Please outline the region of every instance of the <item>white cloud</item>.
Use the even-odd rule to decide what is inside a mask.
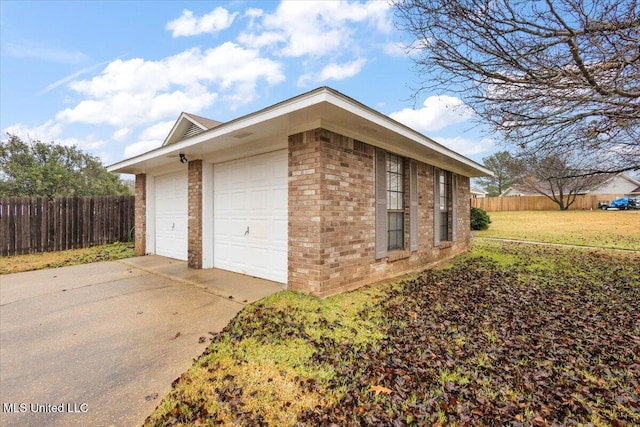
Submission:
[[[96,124],[105,123],[117,126],[129,127],[153,122],[171,117],[177,117],[180,111],[197,112],[213,104],[222,96],[235,101],[235,106],[250,102],[255,98],[255,92],[259,81],[263,80],[271,86],[285,80],[281,63],[260,56],[259,51],[242,47],[230,42],[203,51],[198,48],[193,48],[158,61],[148,61],[138,58],[124,61],[120,59],[112,62],[97,76],[91,79],[72,82],[69,87],[86,98],[73,107],[60,111],[57,116],[58,120]]]
[[[254,28],[256,22],[256,18],[260,18],[264,15],[264,11],[262,9],[256,8],[250,8],[245,11],[244,16],[248,17],[250,21],[248,26],[250,27],[248,28]]]
[[[258,48],[268,46],[273,47],[279,55],[294,57],[309,56],[316,57],[346,50],[353,44],[352,35],[355,30],[353,23],[368,24],[379,32],[387,34],[392,31],[392,23],[389,15],[390,5],[382,1],[373,1],[364,3],[344,1],[285,1],[280,3],[274,14],[260,14],[252,11],[250,29],[256,31],[242,33],[237,40],[249,47]],[[262,18],[261,25],[257,24],[258,17]]]
[[[243,33],[239,36],[238,41],[247,47],[259,49],[268,46],[275,45],[282,42],[286,42],[286,35],[275,32],[264,32],[262,33]]]
[[[61,139],[56,141],[62,145],[71,146],[75,145],[82,150],[86,152],[94,152],[98,149],[106,146],[106,141],[100,139],[96,139],[96,135],[87,135],[81,139],[74,137]]]
[[[367,61],[363,59],[359,59],[343,64],[338,64],[334,63],[326,66],[322,69],[318,77],[317,81],[331,80],[341,80],[358,74],[366,62]]]
[[[141,140],[125,147],[124,154],[124,158],[129,158],[152,150],[161,146],[163,140]]]
[[[92,152],[106,145],[107,142],[93,134],[84,135],[82,138],[74,137],[60,137],[63,133],[63,125],[59,122],[50,120],[39,126],[32,127],[19,123],[7,127],[2,130],[4,134],[16,135],[24,141],[39,141],[47,143],[54,143],[66,146],[76,146],[83,151],[88,152]]]
[[[301,86],[305,85],[308,81],[321,82],[329,80],[342,80],[353,76],[359,73],[366,62],[364,58],[342,64],[334,63],[329,64],[322,68],[318,74],[303,74],[298,80],[297,84]]]
[[[468,156],[490,151],[495,148],[494,140],[489,138],[484,138],[479,140],[462,137],[442,137],[438,138],[435,138],[437,142],[463,155]]]
[[[115,131],[112,135],[112,139],[116,140],[117,141],[121,141],[125,140],[131,133],[133,131],[129,128],[122,128]]]
[[[115,126],[135,126],[169,117],[177,116],[181,110],[196,112],[213,104],[218,97],[217,93],[210,93],[203,85],[193,85],[185,91],[179,90],[157,94],[152,92],[138,93],[140,94],[121,92],[100,100],[83,100],[77,106],[60,111],[57,115],[57,119],[69,122],[76,122],[94,124],[109,124]]]
[[[417,110],[406,108],[400,111],[389,114],[390,117],[416,130],[423,131],[434,131],[442,129],[453,124],[460,123],[469,120],[474,115],[473,111],[458,98],[445,95],[431,96],[423,102],[423,107]]]
[[[17,136],[24,141],[37,140],[44,142],[50,142],[55,140],[61,135],[63,128],[61,123],[51,120],[50,120],[39,126],[31,127],[21,123],[17,123],[4,128],[2,131],[3,136],[9,134]]]
[[[383,50],[387,55],[397,57],[404,57],[407,55],[406,50],[407,52],[407,47],[404,43],[400,42],[388,42],[383,45]]]
[[[163,121],[155,124],[147,128],[141,133],[140,138],[143,140],[158,140],[163,141],[167,136],[175,123],[174,119],[169,121]]]
[[[214,34],[223,30],[231,26],[237,14],[237,13],[230,14],[227,10],[221,7],[216,7],[214,10],[198,18],[194,16],[192,11],[185,9],[180,17],[166,24],[166,29],[172,31],[173,38],[184,36],[191,36],[203,34]]]
[[[88,73],[97,69],[102,66],[107,64],[112,61],[107,61],[105,62],[99,63],[89,67],[86,67],[80,70],[62,78],[50,84],[38,94],[41,95],[70,82],[82,75]]]
[[[106,68],[97,76],[89,80],[72,81],[69,87],[79,93],[93,97],[102,97],[116,93],[123,92],[135,94],[167,89],[170,84],[167,74],[165,73],[166,67],[163,61],[146,61],[140,58],[133,59],[124,61],[120,59],[114,61],[108,64]]]

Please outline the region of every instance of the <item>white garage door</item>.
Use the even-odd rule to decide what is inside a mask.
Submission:
[[[187,261],[188,207],[187,202],[188,180],[186,171],[170,174],[155,177],[155,192],[156,196],[155,205],[156,216],[155,227],[155,254]]]
[[[288,181],[287,150],[275,152],[234,161],[214,165],[214,267],[272,280],[283,283],[287,283],[287,265],[288,243],[287,239],[288,209],[287,185]]]

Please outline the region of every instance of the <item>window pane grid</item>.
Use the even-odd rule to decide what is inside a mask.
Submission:
[[[396,249],[404,249],[404,213],[405,205],[404,200],[405,196],[404,185],[404,163],[402,157],[388,153],[387,158],[387,199],[388,221],[387,233],[389,250]]]
[[[388,212],[388,249],[404,249],[404,212]]]
[[[450,223],[449,219],[451,195],[451,172],[440,171],[438,185],[439,183],[439,197],[440,219],[440,228],[439,232],[440,236],[440,241],[450,241]]]
[[[441,212],[440,214],[441,218],[440,225],[440,240],[443,241],[448,241],[449,239],[449,213],[447,212]]]
[[[387,209],[392,209],[399,210],[404,209],[404,171],[402,159],[398,156],[389,154],[387,161]]]

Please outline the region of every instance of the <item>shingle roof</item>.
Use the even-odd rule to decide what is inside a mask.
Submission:
[[[210,129],[220,125],[223,123],[215,120],[209,119],[204,117],[189,113],[183,113],[187,116],[196,121],[204,126],[208,129]]]

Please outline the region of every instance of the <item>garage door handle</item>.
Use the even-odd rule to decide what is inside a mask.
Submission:
[[[247,228],[244,234],[244,236],[250,235],[249,234],[249,226],[247,226]]]

